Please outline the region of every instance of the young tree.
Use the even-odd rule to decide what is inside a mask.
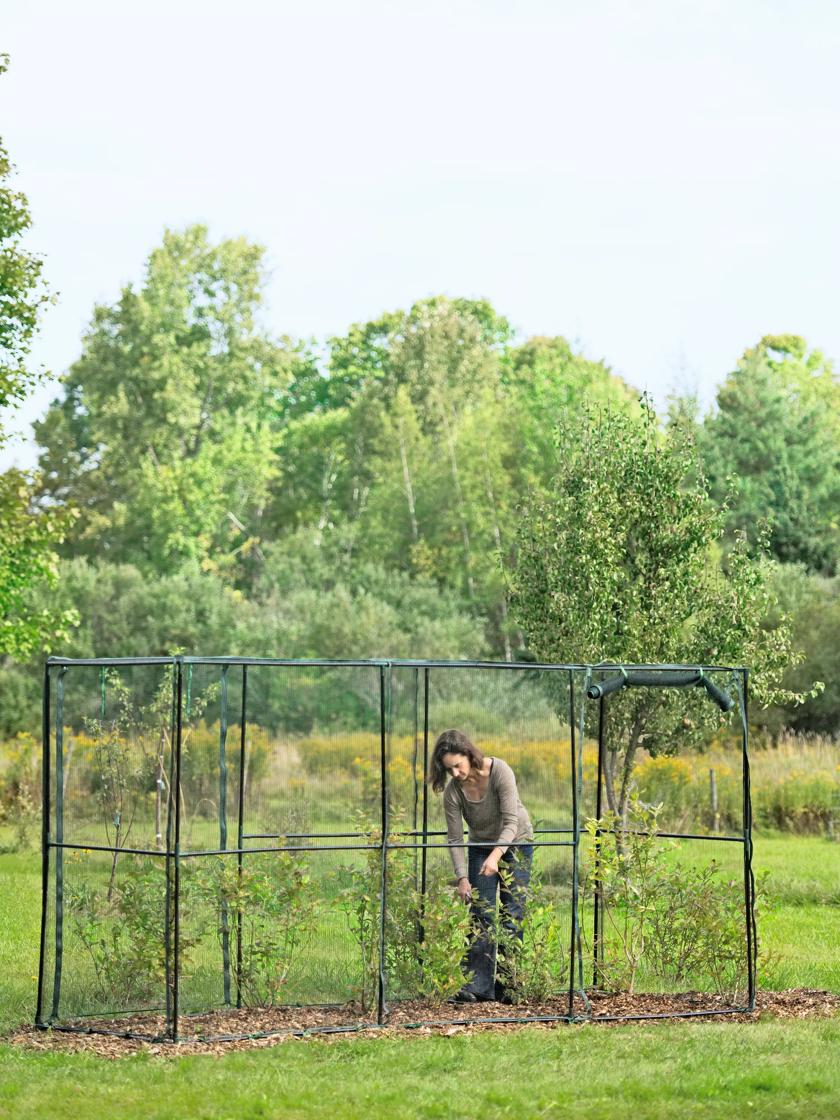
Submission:
[[[36,480],[27,472],[12,468],[0,477],[0,655],[25,656],[54,636],[58,636],[74,619],[74,612],[29,611],[26,600],[30,586],[43,579],[54,580],[56,556],[54,550],[68,524],[69,515],[61,509],[39,505],[36,496]],[[40,375],[29,368],[27,360],[42,308],[51,298],[42,279],[42,259],[25,248],[23,239],[32,224],[26,197],[8,185],[13,169],[4,145],[0,139],[0,410],[17,406]],[[8,68],[8,55],[1,54],[0,75]],[[0,421],[0,445],[8,439]]]
[[[518,558],[511,578],[512,608],[539,660],[562,662],[730,664],[750,666],[753,697],[761,704],[802,699],[781,687],[782,672],[798,658],[792,649],[789,628],[783,619],[774,628],[764,625],[774,604],[768,559],[751,555],[743,537],[721,565],[719,543],[724,529],[725,509],[713,503],[698,470],[694,444],[679,425],[662,434],[651,406],[645,400],[639,417],[606,411],[563,418],[558,431],[558,471],[551,493],[533,498],[524,509],[518,530]],[[653,753],[672,751],[691,736],[691,726],[684,726],[685,704],[666,690],[628,689],[608,705],[610,746],[605,785],[609,808],[626,819],[635,755],[642,744]],[[692,704],[693,726],[715,716],[716,708],[707,702]]]

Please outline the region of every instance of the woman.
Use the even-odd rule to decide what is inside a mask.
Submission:
[[[435,743],[428,780],[436,792],[442,792],[448,839],[460,899],[470,905],[475,933],[464,964],[473,977],[454,998],[459,1002],[495,1000],[513,1002],[502,959],[496,976],[496,940],[493,929],[498,891],[502,909],[501,926],[512,940],[521,940],[525,897],[530,877],[533,831],[529,817],[519,798],[512,769],[502,759],[487,757],[462,732],[452,729],[442,732]],[[468,825],[470,845],[466,859],[463,839],[464,821]],[[500,877],[500,862],[509,874]]]

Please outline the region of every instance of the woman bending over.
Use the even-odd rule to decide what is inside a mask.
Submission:
[[[449,846],[460,898],[472,907],[473,937],[463,966],[473,977],[454,998],[460,1002],[496,1000],[509,1003],[513,1000],[503,958],[497,963],[496,939],[493,930],[498,893],[502,907],[501,926],[510,941],[522,939],[522,923],[533,852],[533,831],[529,816],[519,799],[515,776],[509,765],[499,758],[487,757],[462,732],[452,729],[442,732],[435,744],[428,779],[436,793],[442,791]],[[469,828],[469,847],[464,849],[464,821]],[[501,864],[508,871],[503,880],[499,873]]]

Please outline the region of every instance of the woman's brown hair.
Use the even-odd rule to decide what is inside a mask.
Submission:
[[[465,756],[473,769],[482,769],[486,758],[479,748],[475,746],[465,734],[455,729],[449,729],[442,732],[436,740],[432,755],[427,781],[432,787],[435,792],[441,792],[446,785],[447,773],[442,761],[444,754],[455,754]]]

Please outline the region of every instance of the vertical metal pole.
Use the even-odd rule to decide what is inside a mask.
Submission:
[[[51,682],[50,665],[46,662],[44,673],[44,684],[42,700],[42,881],[41,904],[41,926],[36,1016],[36,1026],[43,1026],[43,1006],[48,907],[50,815],[50,750],[51,728],[50,724],[51,708],[50,686]]]
[[[381,820],[380,885],[379,973],[378,982],[377,1023],[382,1024],[387,1011],[386,1000],[387,982],[385,966],[387,897],[388,808],[387,762],[386,739],[386,712],[385,693],[386,685],[385,666],[380,665],[379,679],[380,687],[380,798]]]
[[[593,987],[597,988],[599,983],[599,964],[603,959],[603,947],[601,943],[601,922],[603,903],[602,885],[597,880],[593,900]],[[596,795],[596,819],[600,821],[602,814],[602,793],[605,756],[605,699],[602,695],[599,701],[598,732],[598,761]],[[595,844],[600,845],[601,831],[598,827],[595,833]],[[596,847],[595,860],[596,870],[601,866]]]
[[[52,998],[51,1021],[58,1018],[61,988],[63,959],[63,850],[64,816],[63,735],[64,691],[64,678],[68,668],[62,666],[59,671],[56,694],[56,750],[55,754],[56,770],[55,793],[56,820],[55,837],[55,946],[54,977]]]
[[[221,668],[220,693],[219,769],[219,846],[222,851],[227,850],[227,776],[226,741],[228,726],[227,704],[228,698],[227,677],[228,665]],[[223,973],[223,1001],[226,1006],[231,1004],[230,947],[229,916],[227,899],[222,898],[220,912],[222,941]]]
[[[181,814],[181,773],[182,727],[183,659],[179,657],[177,661],[177,695],[175,751],[175,785],[174,789],[175,805],[174,868],[173,975],[172,1020],[172,1041],[178,1041],[180,970],[180,838]]]
[[[247,666],[242,666],[242,685],[240,731],[239,783],[238,798],[237,865],[238,880],[241,882],[243,866],[244,818],[246,737],[247,687]],[[242,973],[242,915],[241,906],[237,906],[237,940],[236,951],[237,965],[236,969],[237,1007],[242,1007],[241,977]]]
[[[579,854],[580,828],[578,798],[578,777],[575,698],[573,669],[568,671],[571,772],[573,829],[573,863],[571,929],[571,936],[569,966],[569,993],[568,1016],[573,1018],[574,1010],[574,984],[576,968],[576,951],[579,945],[580,933],[578,908],[579,902]]]
[[[173,828],[173,793],[175,778],[175,746],[177,719],[176,708],[180,709],[180,694],[178,684],[177,663],[174,657],[171,666],[171,693],[169,778],[166,817],[165,893],[165,924],[164,929],[166,1032],[168,1037],[173,1038],[172,998],[174,983],[172,968],[172,909],[173,899],[172,890],[173,870],[172,866]]]
[[[748,1010],[754,1010],[756,997],[756,977],[757,935],[755,921],[755,894],[752,864],[753,845],[752,836],[752,817],[748,739],[748,669],[743,669],[742,674],[742,742],[743,810],[745,918],[746,922],[748,984]]]
[[[421,850],[421,900],[425,900],[427,885],[428,802],[428,784],[426,780],[429,768],[429,693],[430,671],[427,666],[424,670],[423,744],[423,771],[422,802],[422,842],[423,846]]]
[[[415,844],[418,824],[419,794],[417,775],[418,750],[419,746],[419,715],[418,711],[419,699],[419,668],[414,668],[413,738],[412,767],[413,791],[413,804],[412,827]],[[415,848],[413,854],[415,891],[419,885],[419,850]]]

